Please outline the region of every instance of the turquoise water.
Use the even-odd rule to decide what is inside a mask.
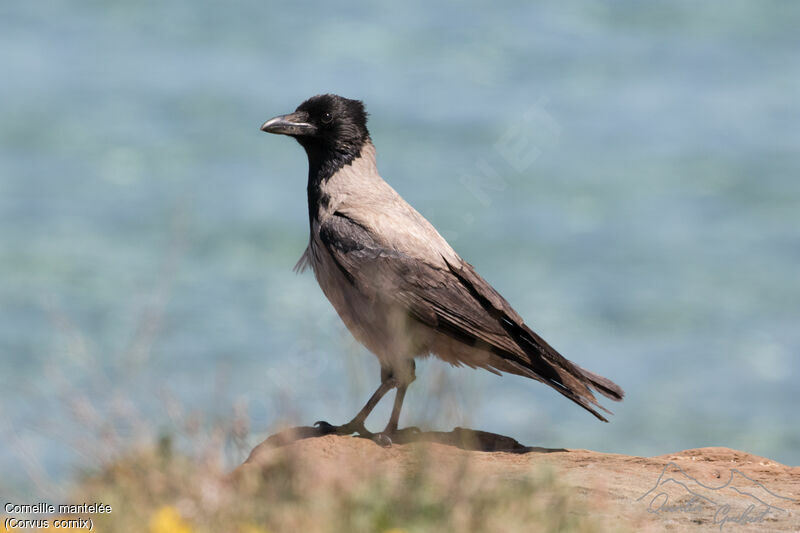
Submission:
[[[319,92],[334,92],[366,101],[383,176],[440,229],[461,255],[499,289],[538,332],[569,358],[620,383],[628,396],[605,425],[537,383],[423,362],[401,422],[447,429],[460,424],[509,435],[529,444],[650,455],[709,445],[733,446],[792,465],[800,464],[800,416],[796,408],[800,375],[800,99],[800,6],[788,3],[560,3],[496,2],[491,9],[476,3],[319,6],[249,1],[230,5],[189,1],[127,3],[49,1],[0,5],[0,423],[6,444],[0,450],[1,484],[8,490],[46,491],[98,459],[98,436],[114,431],[126,439],[198,418],[210,424],[243,412],[250,418],[251,441],[280,420],[339,422],[353,414],[377,380],[377,362],[352,341],[311,277],[290,271],[306,244],[305,156],[292,140],[259,133],[260,123]],[[384,405],[369,425],[379,429],[388,411]]]

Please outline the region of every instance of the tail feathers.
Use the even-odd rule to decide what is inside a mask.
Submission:
[[[624,391],[614,382],[604,377],[583,368],[573,363],[573,364],[583,375],[590,383],[592,388],[606,397],[614,401],[621,401],[624,397]]]
[[[541,377],[545,378],[543,381],[591,413],[601,421],[608,422],[595,408],[609,414],[614,414],[598,403],[591,389],[615,401],[622,400],[624,393],[622,389],[609,379],[584,369],[565,358],[528,327],[524,323],[520,325],[507,320],[503,324],[507,332],[514,337],[518,344],[526,353],[528,357],[527,366]]]
[[[603,422],[608,420],[598,410],[612,414],[599,404],[591,389],[615,401],[622,400],[624,393],[620,387],[606,378],[583,369],[565,358],[525,324],[523,320],[502,296],[474,271],[471,265],[463,261],[455,266],[442,256],[452,273],[491,317],[497,320],[508,337],[497,342],[493,331],[492,338],[482,338],[491,346],[490,351],[499,357],[488,365],[479,365],[528,377],[543,382],[588,411]]]
[[[528,364],[521,364],[516,361],[508,359],[500,365],[495,365],[502,370],[531,378],[546,384],[585,409],[601,421],[608,422],[607,418],[597,410],[610,414],[614,414],[598,403],[590,389],[593,384],[589,379],[573,370],[572,371],[562,368],[550,367],[547,373],[541,372],[542,364],[538,365],[537,370],[533,370]],[[557,377],[549,377],[550,372],[554,373]]]

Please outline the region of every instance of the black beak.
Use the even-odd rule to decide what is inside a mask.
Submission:
[[[281,134],[294,136],[307,135],[313,133],[316,129],[313,125],[307,122],[307,114],[300,112],[296,112],[289,114],[275,117],[265,122],[260,129],[265,132],[276,134]]]

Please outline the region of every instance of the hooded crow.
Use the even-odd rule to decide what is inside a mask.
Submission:
[[[352,335],[380,360],[381,384],[353,420],[337,427],[322,421],[316,424],[322,433],[374,435],[363,426],[367,417],[386,392],[397,389],[393,410],[386,428],[379,436],[390,439],[398,433],[398,421],[407,386],[415,379],[415,358],[432,354],[453,365],[515,374],[543,382],[607,423],[593,391],[619,402],[625,393],[617,384],[566,359],[531,329],[503,297],[451,248],[434,227],[381,178],[376,166],[376,154],[366,125],[368,117],[362,102],[327,93],[309,98],[290,114],[275,117],[261,125],[264,132],[293,136],[306,151],[309,167],[307,188],[310,231],[309,245],[294,269],[301,272],[310,265],[320,286]]]

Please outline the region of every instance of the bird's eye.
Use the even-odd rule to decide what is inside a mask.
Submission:
[[[325,124],[329,124],[332,122],[333,118],[331,114],[332,113],[325,113],[322,119],[322,122]]]

